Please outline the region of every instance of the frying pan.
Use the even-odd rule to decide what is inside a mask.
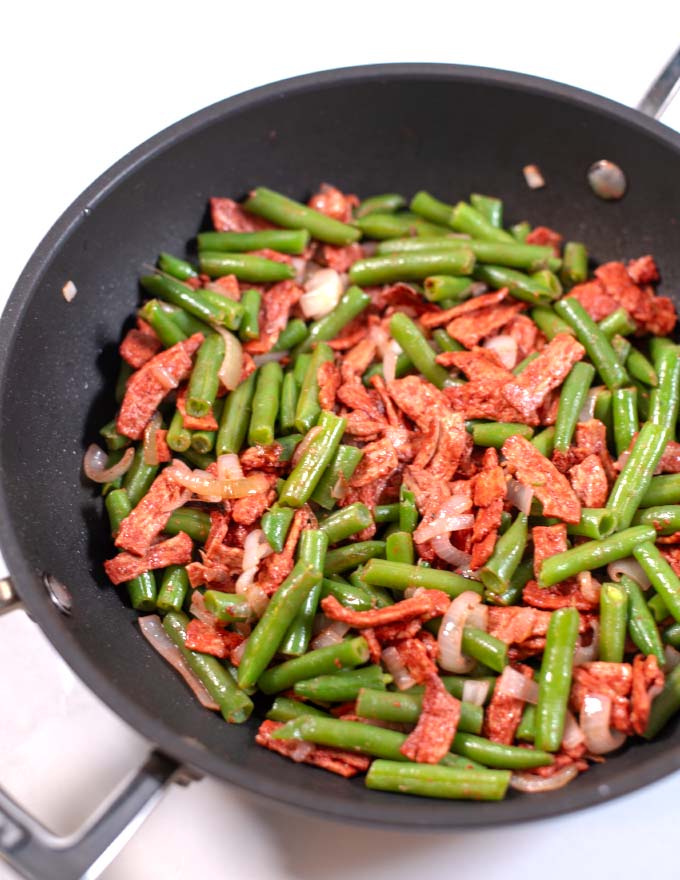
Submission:
[[[527,218],[557,228],[569,239],[586,241],[596,262],[654,253],[663,271],[662,293],[679,298],[680,260],[677,255],[677,223],[680,216],[680,136],[645,115],[575,88],[516,74],[472,67],[410,64],[360,67],[309,75],[263,87],[211,106],[155,136],[112,167],[72,204],[41,243],[16,285],[0,324],[0,542],[12,578],[1,583],[0,605],[9,610],[21,602],[71,667],[96,694],[158,748],[100,815],[71,839],[56,839],[0,790],[0,852],[28,878],[96,877],[173,778],[186,777],[186,768],[223,778],[265,798],[333,818],[393,827],[449,829],[524,821],[576,810],[634,790],[680,768],[679,724],[671,725],[657,741],[634,745],[557,792],[531,796],[512,795],[501,803],[432,802],[366,790],[361,780],[348,781],[285,761],[254,744],[257,717],[237,727],[202,709],[172,670],[162,663],[139,635],[135,613],[106,581],[101,562],[112,552],[98,497],[80,475],[83,450],[110,416],[120,328],[138,301],[137,276],[142,265],[161,250],[181,254],[197,229],[207,226],[206,206],[209,195],[241,196],[260,183],[302,199],[324,179],[360,195],[393,190],[409,195],[422,187],[451,200],[477,190],[502,195],[509,223]],[[584,181],[588,166],[602,157],[620,164],[629,178],[628,193],[619,203],[597,200]],[[680,53],[646,96],[641,110],[657,112],[680,74]],[[529,162],[539,165],[549,185],[537,193],[526,188],[520,169]],[[67,279],[74,282],[79,293],[69,305],[60,293]]]

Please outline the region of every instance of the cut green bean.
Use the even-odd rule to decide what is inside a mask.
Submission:
[[[184,422],[183,417],[180,411],[176,410],[170,423],[166,437],[166,441],[170,449],[176,452],[184,452],[191,446],[192,432],[184,428]]]
[[[653,700],[646,728],[643,735],[647,740],[653,738],[665,727],[668,722],[680,709],[680,666],[676,666],[666,677],[662,692]]]
[[[165,534],[175,535],[184,532],[193,540],[201,544],[205,543],[209,533],[211,523],[209,514],[205,511],[188,507],[182,507],[172,512],[164,528]]]
[[[617,518],[619,529],[626,529],[630,524],[649,486],[655,470],[666,446],[668,427],[647,422],[640,430],[627,460],[610,492],[606,506]]]
[[[473,281],[471,278],[463,276],[434,275],[425,278],[424,287],[424,294],[426,299],[431,302],[440,303],[444,300],[452,299],[457,303],[462,302],[471,296]]]
[[[555,427],[551,425],[529,440],[539,452],[547,458],[551,458],[554,447]]]
[[[669,474],[652,477],[648,488],[641,500],[640,507],[647,508],[672,504],[680,504],[680,474]]]
[[[463,346],[449,335],[446,330],[442,328],[439,328],[432,331],[432,337],[441,351],[459,351],[464,350],[464,346]]]
[[[279,495],[279,501],[283,506],[300,507],[308,501],[326,469],[336,453],[345,429],[346,420],[324,410],[319,417],[318,426],[321,430],[312,439],[285,483]]]
[[[400,562],[410,564],[415,564],[415,553],[412,533],[405,531],[397,531],[386,537],[386,560],[394,562]]]
[[[528,221],[522,221],[510,227],[510,232],[513,238],[514,239],[519,242],[524,243],[532,228]]]
[[[633,554],[647,576],[655,590],[661,597],[668,611],[676,621],[680,623],[680,580],[664,557],[652,541],[648,541],[640,544],[634,548]]]
[[[384,541],[376,540],[367,540],[369,541],[358,542],[331,550],[327,553],[324,571],[325,576],[346,571],[380,557],[384,557],[386,545]]]
[[[501,674],[508,661],[508,644],[481,629],[469,626],[464,626],[462,640],[462,653],[474,659]]]
[[[533,279],[528,275],[513,269],[498,265],[484,264],[477,264],[473,274],[476,279],[484,282],[494,289],[500,289],[504,287],[508,287],[510,294],[515,298],[536,306],[550,304],[556,297],[555,293],[540,280]]]
[[[560,452],[566,453],[571,443],[580,412],[595,374],[593,365],[580,361],[573,366],[563,385],[560,396],[557,417],[555,425],[554,450]]]
[[[299,392],[298,386],[293,372],[287,372],[283,375],[280,392],[280,403],[278,415],[279,425],[281,432],[289,435],[295,432],[295,418],[297,407]]]
[[[346,669],[335,674],[319,675],[315,677],[297,682],[294,686],[294,691],[298,696],[317,702],[346,702],[356,699],[363,689],[377,689],[377,693],[385,692],[386,684],[391,682],[391,676],[385,674],[379,665],[372,665],[358,669]]]
[[[248,430],[252,409],[252,403],[255,387],[257,372],[253,372],[246,380],[242,382],[228,395],[223,410],[215,446],[217,455],[230,454],[238,454],[241,450]]]
[[[397,312],[392,315],[389,326],[391,334],[415,366],[417,370],[438,388],[442,388],[450,380],[448,371],[435,362],[435,353],[416,324],[405,313]]]
[[[179,326],[172,315],[165,311],[160,302],[154,299],[147,302],[139,311],[140,316],[149,323],[159,337],[164,348],[168,348],[187,339],[189,334],[185,333]]]
[[[221,251],[242,253],[266,249],[288,254],[299,255],[303,253],[309,242],[310,236],[308,231],[304,229],[265,229],[252,232],[234,232],[230,231],[204,232],[197,235],[197,242],[199,250],[206,251]]]
[[[181,281],[185,281],[191,278],[198,278],[198,272],[189,262],[165,252],[160,252],[157,263],[158,267],[161,271]]]
[[[664,643],[668,644],[677,649],[680,649],[680,624],[676,623],[673,623],[664,630],[663,635],[663,639]],[[647,606],[651,608],[651,599]]]
[[[608,537],[615,529],[617,525],[617,520],[615,514],[606,508],[582,508],[580,521],[576,524],[567,524],[567,530],[568,534],[583,537],[587,537],[596,540]]]
[[[565,244],[563,251],[563,264],[561,272],[562,280],[564,284],[570,287],[583,282],[587,279],[588,273],[588,253],[584,244],[570,241]]]
[[[327,510],[332,510],[337,504],[338,498],[334,496],[338,493],[338,488],[348,485],[363,455],[362,450],[356,447],[340,445],[333,459],[324,472],[311,497],[313,501]]]
[[[227,624],[247,621],[252,618],[253,614],[245,595],[221,592],[216,590],[206,590],[204,597],[206,610],[212,614],[222,623]]]
[[[150,612],[156,609],[157,591],[154,571],[148,571],[126,582],[126,586],[132,607],[138,611]],[[132,505],[126,489],[111,490],[106,496],[105,503],[110,522],[112,537],[116,535],[122,522],[131,513]]]
[[[472,432],[473,441],[475,445],[486,447],[494,447],[500,449],[508,438],[517,434],[531,440],[533,434],[533,428],[524,424],[516,423],[494,422],[481,422],[473,425]]]
[[[473,238],[496,242],[514,242],[513,237],[504,230],[494,227],[482,214],[469,204],[462,201],[453,206],[450,218],[447,222],[455,231],[471,235]]]
[[[536,710],[536,721],[535,742],[536,748],[554,752],[559,749],[562,741],[573,671],[573,659],[579,628],[579,614],[575,608],[560,608],[553,612],[548,626],[539,682],[539,692]]]
[[[300,390],[296,411],[295,426],[300,433],[307,433],[316,422],[320,414],[318,374],[319,369],[323,363],[334,361],[334,352],[325,342],[317,345],[314,350],[309,361]]]
[[[127,492],[131,508],[135,507],[147,493],[158,472],[159,465],[147,465],[144,461],[144,453],[143,446],[139,445],[136,450],[130,467],[123,478],[123,487]]]
[[[531,317],[534,322],[550,341],[557,335],[566,333],[573,336],[574,332],[573,328],[559,317],[550,306],[537,306],[531,310]]]
[[[243,308],[243,313],[240,324],[238,334],[240,339],[245,342],[259,338],[260,333],[259,322],[259,317],[262,295],[257,289],[248,289],[243,292],[240,302]]]
[[[671,505],[657,506],[637,511],[633,521],[635,525],[641,524],[650,525],[654,527],[658,534],[666,536],[672,535],[676,532],[680,531],[680,505]]]
[[[497,743],[473,734],[461,732],[455,735],[452,747],[453,752],[491,768],[516,770],[529,769],[552,764],[554,759],[548,752],[538,748],[531,750],[525,748]]]
[[[399,520],[399,530],[407,532],[414,532],[418,524],[418,511],[414,493],[403,484],[400,488],[399,513],[398,522]]]
[[[271,707],[266,716],[267,719],[284,723],[299,717],[306,715],[314,715],[318,717],[328,717],[327,713],[307,703],[281,696],[277,696],[274,700]]]
[[[483,585],[478,581],[467,578],[449,571],[429,568],[373,558],[363,567],[362,578],[367,584],[402,591],[410,587],[418,587],[441,590],[454,598],[464,591],[472,591],[481,595],[483,591]]]
[[[364,504],[360,502],[356,502],[331,514],[319,523],[319,530],[327,536],[329,544],[336,544],[372,525],[373,519],[370,509]]]
[[[262,256],[242,253],[238,254],[219,251],[213,251],[201,250],[199,254],[199,264],[201,272],[213,278],[221,277],[227,275],[233,275],[241,281],[256,283],[269,283],[292,279],[295,275],[295,269],[287,263],[272,260]]]
[[[295,512],[294,508],[284,507],[275,502],[263,515],[261,522],[261,526],[267,540],[274,551],[278,553],[282,552],[288,532],[294,516]]]
[[[164,613],[171,611],[181,611],[183,605],[189,590],[189,579],[184,565],[170,565],[164,572],[156,603],[157,608]]]
[[[424,191],[419,191],[412,197],[409,207],[410,211],[422,217],[427,220],[442,226],[449,226],[452,217],[453,206],[445,203],[437,199],[430,194]]]
[[[348,245],[358,240],[361,234],[359,229],[339,221],[267,188],[259,187],[252,191],[244,205],[246,210],[287,229],[306,229],[313,238],[336,245]]]
[[[404,236],[435,237],[450,234],[450,228],[434,224],[410,212],[391,213],[375,212],[357,219],[356,224],[366,238],[381,240],[397,238]]]
[[[601,586],[600,597],[600,627],[599,660],[606,662],[623,663],[627,628],[628,602],[626,591],[617,584],[606,583]]]
[[[399,522],[400,518],[400,510],[401,506],[399,502],[381,505],[377,505],[374,511],[374,519],[376,524],[393,523]]]
[[[667,347],[661,351],[655,359],[654,364],[658,378],[658,385],[651,391],[649,421],[666,429],[668,440],[674,440],[680,402],[680,359],[677,347]]]
[[[203,341],[198,351],[190,378],[187,392],[186,403],[187,414],[196,418],[204,417],[210,414],[215,401],[219,385],[219,378],[218,374],[224,358],[225,346],[223,338],[217,334],[212,334]]]
[[[528,539],[528,518],[526,514],[519,512],[513,524],[497,541],[493,554],[479,572],[479,577],[486,588],[493,593],[501,593],[508,588],[512,576],[521,561]]]
[[[328,546],[328,536],[319,530],[305,529],[301,534],[298,544],[298,560],[310,566],[319,573],[317,581],[307,595],[284,637],[279,649],[282,654],[289,656],[300,656],[307,651],[311,638],[314,621],[320,598],[322,586],[322,574],[326,553]]]
[[[444,799],[487,801],[503,800],[510,780],[510,772],[500,770],[470,769],[464,766],[458,767],[404,763],[379,759],[372,762],[365,780],[366,787],[370,789],[395,792],[402,794]]]
[[[354,668],[367,662],[369,658],[368,644],[364,638],[360,636],[340,643],[311,651],[273,667],[259,675],[258,687],[266,694],[276,693],[291,688],[298,682],[322,675],[331,675],[342,669]]]
[[[248,444],[253,445],[270,445],[274,442],[275,432],[275,426],[278,414],[283,378],[283,372],[280,364],[276,361],[270,361],[259,368],[252,404],[250,423],[248,431]]]
[[[280,333],[276,343],[274,345],[272,350],[278,352],[291,350],[302,343],[307,339],[309,332],[307,325],[302,319],[296,318],[292,318]]]
[[[472,272],[475,264],[475,256],[471,249],[464,247],[458,247],[448,250],[416,251],[379,254],[356,261],[349,270],[349,278],[352,283],[367,286],[391,283],[402,280],[418,281],[434,275],[467,276]]]
[[[372,594],[365,585],[357,583],[353,584],[337,579],[337,575],[332,578],[324,578],[322,582],[322,589],[321,594],[322,598],[329,595],[334,596],[342,605],[356,611],[362,611],[369,610],[374,607],[373,598]]]
[[[627,310],[620,307],[597,323],[599,327],[610,340],[616,335],[623,336],[627,336],[631,334],[636,330],[637,326],[636,322],[632,319]]]
[[[394,193],[385,193],[363,199],[355,212],[355,218],[361,218],[376,213],[391,213],[397,211],[406,206],[406,201],[402,195]]]
[[[625,590],[628,600],[628,626],[630,637],[640,651],[647,656],[654,655],[661,666],[665,665],[665,659],[662,642],[654,619],[648,607],[643,593],[638,583],[633,579],[623,574],[619,582],[621,587]]]
[[[618,457],[628,449],[635,435],[639,429],[637,401],[637,389],[633,387],[618,389],[612,393],[612,409],[613,425],[616,453]]]
[[[589,357],[603,381],[610,390],[614,390],[626,384],[628,379],[625,369],[619,361],[606,335],[592,319],[579,301],[572,297],[567,297],[555,303],[554,307],[557,312],[575,331],[577,338],[585,348]]]
[[[422,710],[423,696],[419,694],[381,690],[376,690],[373,685],[367,685],[357,691],[352,699],[358,695],[356,713],[361,717],[396,723],[415,724],[418,720]],[[461,702],[458,730],[479,735],[483,724],[483,708],[468,702]],[[334,676],[335,679],[343,676]]]
[[[198,319],[208,324],[223,324],[230,329],[237,327],[240,319],[241,305],[225,297],[219,297],[223,302],[219,304],[211,299],[206,298],[203,291],[195,291],[182,282],[167,276],[159,275],[151,275],[141,277],[140,283],[144,290],[154,296],[176,305]]]
[[[470,195],[470,203],[493,227],[501,229],[503,226],[503,201],[497,198],[476,193]]]

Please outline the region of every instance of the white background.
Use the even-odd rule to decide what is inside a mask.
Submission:
[[[633,106],[680,41],[680,6],[670,3],[478,3],[287,2],[270,9],[265,2],[140,3],[6,3],[1,26],[2,139],[0,233],[3,284],[0,290],[0,308],[30,253],[60,213],[81,190],[124,153],[172,122],[214,101],[266,82],[311,71],[372,62],[425,61],[466,63],[517,70],[577,85]],[[340,880],[404,880],[443,871],[464,880],[482,874],[486,880],[532,875],[559,879],[580,876],[648,875],[678,865],[672,854],[680,815],[680,774],[633,795],[575,816],[503,830],[416,836],[350,828],[255,805],[237,789],[209,780],[170,793],[103,875],[108,880],[172,880],[225,876],[255,880]],[[0,781],[59,832],[70,831],[144,754],[149,746],[100,704],[71,674],[38,631],[22,614],[0,620]],[[680,97],[664,120],[680,130]],[[0,880],[15,876],[0,863]]]

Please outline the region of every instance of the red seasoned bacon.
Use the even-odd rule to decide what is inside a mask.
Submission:
[[[438,674],[437,667],[428,650],[427,644],[418,638],[400,640],[395,643],[395,647],[402,662],[416,683],[420,684],[427,681],[428,677]]]
[[[472,571],[480,568],[490,557],[494,548],[500,523],[507,490],[504,472],[498,463],[498,455],[494,447],[486,449],[482,461],[482,469],[474,478],[473,501],[478,508],[472,533],[472,558],[470,564]]]
[[[350,487],[357,488],[366,486],[383,477],[388,477],[399,465],[397,454],[389,439],[383,439],[366,444],[363,448],[363,455],[350,481]]]
[[[190,650],[212,655],[221,659],[229,657],[234,648],[238,647],[244,640],[243,636],[235,632],[225,630],[208,624],[198,619],[192,619],[187,626],[187,636],[185,642],[185,647]]]
[[[172,512],[185,504],[191,498],[191,492],[175,483],[164,469],[156,478],[146,494],[139,503],[121,523],[115,543],[116,546],[139,556],[145,554],[163,530]]]
[[[375,628],[369,628],[381,645],[391,644],[401,639],[414,638],[419,634],[422,625],[422,621],[419,617],[407,622],[399,621],[399,622],[382,625]],[[366,630],[362,628],[362,634],[365,634]]]
[[[547,558],[556,554],[567,550],[567,528],[565,524],[558,524],[551,526],[537,526],[532,528],[532,537],[534,552],[534,574],[538,577],[542,562]]]
[[[198,333],[156,355],[130,377],[117,419],[116,426],[118,432],[134,440],[142,439],[143,431],[167,393],[189,377],[192,366],[191,357],[203,341],[203,334]]]
[[[492,741],[507,745],[512,744],[524,710],[525,701],[507,694],[501,693],[495,689],[490,702],[485,712],[484,727],[484,735]],[[517,664],[514,668],[527,678],[533,681],[533,671],[530,667],[523,664]]]
[[[613,481],[616,475],[613,463],[607,447],[607,429],[605,424],[597,419],[593,418],[585,422],[579,422],[576,427],[575,436],[575,442],[579,456],[597,455],[600,459],[608,479]]]
[[[484,308],[496,306],[507,298],[509,292],[508,288],[503,288],[497,291],[480,295],[446,310],[440,309],[421,315],[420,322],[424,328],[431,329],[442,326],[455,318],[472,313]]]
[[[588,456],[581,462],[573,466],[568,473],[571,485],[579,500],[585,508],[602,508],[606,503],[609,492],[609,486],[606,473],[599,456],[593,454]]]
[[[176,401],[176,406],[182,417],[183,428],[192,431],[217,431],[219,426],[212,412],[205,416],[199,417],[195,417],[188,414],[186,410],[186,399],[188,387],[185,383],[178,389]]]
[[[421,430],[426,431],[430,420],[433,416],[440,417],[447,415],[452,411],[445,395],[432,384],[418,376],[408,376],[402,379],[397,379],[387,383],[387,389],[390,396],[395,403]]]
[[[485,379],[480,379],[457,386],[447,387],[444,392],[446,397],[455,411],[459,412],[466,420],[473,419],[489,419],[500,421],[524,423],[530,425],[539,425],[539,416],[535,413],[526,418],[510,404],[506,401],[502,394],[503,384],[493,380]]]
[[[331,619],[340,621],[358,629],[369,627],[373,628],[389,624],[417,619],[424,621],[443,615],[450,605],[450,599],[443,591],[427,589],[429,590],[418,590],[413,597],[399,601],[390,606],[363,611],[355,611],[344,606],[331,594],[320,601],[325,615]]]
[[[614,297],[606,292],[601,282],[597,278],[574,286],[567,296],[578,300],[594,321],[598,322],[617,309],[619,305]]]
[[[525,240],[526,244],[532,244],[552,247],[555,256],[559,257],[560,253],[560,246],[563,236],[546,226],[537,226],[527,236]]]
[[[421,712],[416,726],[400,748],[400,752],[411,761],[422,763],[437,764],[449,752],[459,723],[461,707],[460,701],[448,693],[437,673],[427,676]]]
[[[303,292],[302,288],[292,280],[286,280],[273,285],[263,294],[259,322],[260,334],[258,338],[245,344],[244,349],[250,354],[268,353],[276,343],[281,332],[287,325],[291,309],[297,304]]]
[[[359,206],[359,198],[353,194],[346,194],[334,186],[322,182],[319,192],[313,195],[308,202],[308,206],[321,213],[345,223],[351,222],[353,208]]]
[[[480,309],[456,318],[447,325],[446,329],[449,335],[467,348],[471,348],[478,344],[481,340],[495,333],[505,325],[516,315],[526,307],[525,303],[513,301],[505,304]]]
[[[501,329],[500,333],[509,335],[516,341],[518,348],[518,361],[522,360],[532,353],[537,352],[542,350],[546,343],[546,339],[544,335],[530,318],[523,314],[518,314],[512,318],[510,322]]]
[[[191,539],[186,533],[181,533],[167,540],[152,546],[144,555],[139,556],[126,552],[122,552],[112,559],[105,561],[104,566],[107,575],[113,584],[117,585],[139,576],[147,571],[166,567],[175,564],[185,564],[190,562],[193,546]]]
[[[261,565],[256,583],[269,595],[273,594],[288,576],[293,569],[295,552],[301,532],[306,527],[316,528],[317,522],[308,505],[304,505],[294,515],[283,550],[279,553],[275,553],[265,558]]]
[[[675,310],[672,302],[669,298],[655,296],[651,288],[638,286],[631,277],[623,263],[611,262],[602,265],[595,270],[595,276],[602,284],[605,290],[619,305],[624,307],[637,323],[639,332],[664,336],[672,333],[676,320]]]
[[[211,510],[210,515],[211,526],[208,535],[204,544],[204,553],[208,556],[220,546],[223,544],[228,532],[230,520],[230,514],[228,510]]]
[[[646,255],[635,259],[630,259],[626,267],[628,274],[635,283],[639,285],[654,283],[659,281],[660,277],[657,265],[651,255]]]
[[[659,669],[657,660],[654,655],[636,655],[633,660],[632,671],[631,700],[631,713],[630,717],[632,730],[639,735],[643,735],[646,728],[653,698],[663,689],[665,677],[663,672]]]
[[[372,298],[372,307],[382,312],[386,310],[387,317],[395,311],[404,312],[413,315],[419,315],[430,312],[432,305],[424,300],[421,294],[410,285],[402,282],[377,288],[369,290]]]
[[[208,282],[209,288],[214,292],[216,292],[233,301],[240,301],[241,297],[241,289],[237,277],[232,274],[222,276]]]
[[[571,578],[548,588],[540,587],[537,582],[532,580],[527,583],[523,589],[522,598],[525,603],[536,608],[551,610],[566,607],[574,607],[581,611],[596,611],[599,607],[599,600],[592,595],[584,593],[576,578]]]
[[[543,515],[554,516],[568,523],[579,523],[581,514],[581,504],[567,480],[548,459],[543,456],[530,442],[520,435],[513,435],[505,441],[502,450],[511,471],[519,482],[531,488],[543,506]]]
[[[556,335],[534,360],[526,367],[520,375],[504,386],[502,393],[506,400],[527,418],[542,404],[550,391],[559,387],[565,379],[573,366],[585,355],[585,348],[572,336],[566,333]]]
[[[212,197],[210,201],[210,209],[213,226],[216,231],[247,232],[273,228],[272,224],[262,218],[248,213],[236,202],[228,198]]]
[[[145,322],[138,319],[138,327],[130,329],[121,343],[119,350],[121,356],[133,369],[139,369],[161,350],[162,344],[154,330]]]
[[[510,645],[521,645],[535,638],[545,638],[551,616],[551,612],[529,607],[516,606],[502,607],[489,606],[488,615],[488,632],[503,641]],[[591,628],[592,615],[579,614],[579,633],[583,634]]]
[[[280,455],[283,447],[278,443],[274,443],[268,446],[257,446],[249,447],[240,454],[240,462],[244,473],[253,471],[268,470],[276,471],[281,468],[285,467],[286,463],[280,461]]]
[[[323,264],[341,273],[347,272],[354,262],[364,257],[364,250],[362,246],[356,242],[347,246],[335,246],[326,244],[321,246],[320,250],[320,254],[317,258]]]
[[[377,344],[372,338],[366,338],[357,343],[342,356],[341,367],[341,371],[343,383],[351,383],[360,378],[373,361],[375,357],[377,349]]]
[[[309,751],[305,750],[304,755],[301,759],[296,757],[301,742],[295,740],[283,740],[273,739],[272,734],[284,725],[280,722],[265,720],[261,724],[254,740],[260,745],[286,757],[328,770],[346,778],[353,777],[359,773],[367,771],[372,760],[365,756],[333,748],[322,747],[310,744]]]
[[[611,708],[610,726],[629,735],[633,732],[631,722],[629,697],[632,686],[632,669],[631,664],[597,661],[575,667],[573,673],[573,681],[570,698],[570,705],[576,713],[581,712],[586,695],[601,695],[611,698]]]
[[[475,347],[468,351],[444,352],[436,356],[436,361],[441,365],[447,367],[453,366],[462,371],[469,380],[487,380],[502,385],[514,381],[514,375],[503,366],[497,354],[489,349],[481,347]]]
[[[244,525],[251,525],[257,521],[275,501],[276,497],[276,493],[274,489],[278,476],[274,473],[262,473],[262,475],[269,483],[269,488],[265,491],[243,497],[233,502],[232,509],[232,517],[234,522]],[[250,473],[258,473],[254,471]]]
[[[319,389],[318,396],[319,404],[323,410],[333,410],[335,403],[337,391],[340,386],[342,381],[339,368],[332,362],[328,361],[321,364],[318,369],[317,374],[317,381]]]

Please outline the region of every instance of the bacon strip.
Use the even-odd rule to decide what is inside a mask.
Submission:
[[[663,671],[659,669],[657,660],[654,655],[636,655],[633,660],[632,669],[631,702],[631,714],[630,718],[633,731],[639,735],[643,735],[649,718],[653,698],[662,690],[665,678]]]
[[[171,479],[165,469],[156,478],[146,494],[139,503],[121,523],[115,543],[116,546],[139,556],[144,555],[163,530],[172,512],[181,507],[191,498],[191,491],[180,486]]]
[[[302,288],[292,280],[285,280],[274,285],[265,293],[262,299],[262,306],[259,318],[259,326],[260,334],[258,338],[247,343],[243,348],[250,354],[268,353],[277,341],[281,331],[285,328],[288,322],[291,309],[297,304],[303,292]]]
[[[490,702],[485,712],[484,735],[492,741],[507,745],[512,744],[524,710],[525,701],[507,694],[501,693],[495,689]],[[514,668],[527,678],[533,681],[533,670],[528,666],[518,663]]]
[[[185,429],[193,431],[217,431],[219,426],[211,410],[206,416],[196,417],[189,415],[186,410],[186,400],[188,385],[183,385],[178,391],[176,399],[176,406],[182,417],[182,422]]]
[[[126,552],[122,552],[112,559],[105,562],[104,567],[107,575],[114,585],[134,579],[147,571],[161,568],[175,564],[185,564],[190,562],[193,546],[191,538],[183,531],[179,534],[150,548],[143,556],[136,556]]]
[[[154,331],[147,324],[144,329],[140,327],[130,329],[120,344],[119,352],[124,361],[135,369],[139,369],[161,350],[162,343]]]
[[[417,591],[413,597],[397,602],[390,606],[363,611],[354,611],[342,605],[334,596],[330,595],[321,600],[321,606],[325,615],[331,619],[343,622],[357,629],[382,626],[400,621],[407,621],[418,618],[424,621],[444,614],[450,605],[450,598],[443,591],[428,589]]]
[[[411,761],[422,763],[437,764],[449,752],[459,723],[461,706],[460,701],[448,693],[436,672],[426,679],[421,713],[416,726],[400,748],[400,752]]]
[[[185,648],[224,659],[230,656],[231,652],[244,641],[244,637],[238,633],[212,626],[198,619],[192,619],[188,624]]]
[[[505,300],[509,292],[508,288],[503,288],[497,291],[481,295],[468,300],[447,310],[440,310],[429,312],[421,316],[420,322],[427,330],[442,326],[456,318],[489,307],[494,307]]]
[[[543,506],[543,515],[554,516],[568,523],[579,523],[581,514],[581,504],[567,480],[548,459],[543,456],[530,442],[520,435],[513,435],[505,441],[501,450],[517,480],[532,489]]]
[[[353,777],[359,773],[367,771],[372,760],[365,756],[342,750],[313,745],[301,762],[328,770],[346,778]],[[284,725],[280,722],[265,720],[261,725],[255,737],[256,743],[277,753],[295,760],[295,754],[300,745],[298,740],[278,740],[272,738],[272,734]]]

